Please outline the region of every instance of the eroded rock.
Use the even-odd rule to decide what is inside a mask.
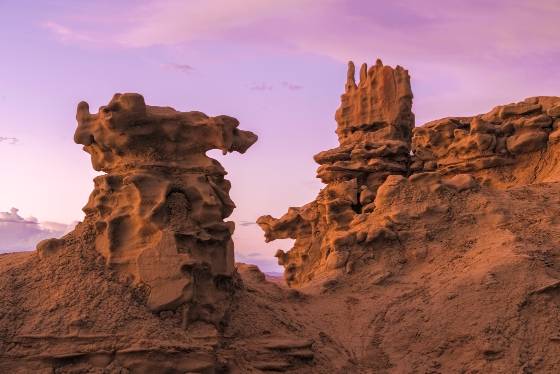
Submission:
[[[437,214],[446,214],[448,208],[446,204],[427,206],[416,200],[410,202],[422,208],[408,210],[392,208],[397,202],[412,198],[423,199],[419,192],[429,195],[467,193],[482,186],[505,188],[543,181],[558,180],[560,175],[560,161],[557,156],[558,150],[551,149],[560,141],[560,97],[532,97],[521,102],[496,107],[487,113],[470,117],[448,117],[414,128],[414,116],[411,109],[412,97],[408,72],[399,66],[392,68],[384,65],[378,60],[369,70],[365,64],[361,67],[359,84],[355,82],[354,64],[349,62],[346,86],[336,116],[339,147],[316,154],[314,160],[320,164],[316,175],[327,185],[318,195],[316,200],[299,208],[290,208],[286,214],[278,219],[268,216],[261,217],[257,222],[264,231],[267,241],[288,238],[295,239],[294,247],[288,251],[277,251],[278,263],[285,267],[285,278],[290,286],[301,286],[318,277],[341,271],[347,267],[354,269],[361,259],[370,256],[378,248],[400,245],[399,234],[387,220],[378,219],[379,209],[387,211],[388,216],[397,217],[406,223],[409,218]]]
[[[107,173],[95,178],[95,187],[84,210],[86,214],[85,223],[95,226],[95,249],[104,256],[107,265],[132,278],[134,283],[147,285],[149,289],[148,305],[152,311],[173,310],[181,305],[185,306],[185,319],[190,320],[201,320],[217,324],[227,309],[230,284],[235,271],[232,235],[235,223],[223,221],[232,213],[235,206],[229,195],[230,183],[223,177],[227,174],[220,164],[206,155],[206,151],[219,148],[224,153],[236,151],[243,154],[257,139],[256,134],[238,129],[238,120],[227,116],[209,117],[200,112],[180,112],[168,107],[146,106],[141,94],[115,94],[109,105],[101,107],[98,114],[90,114],[88,104],[83,102],[78,105],[75,139],[91,156],[93,168]]]
[[[471,117],[450,117],[430,122],[413,130],[412,149],[414,154],[410,172],[437,171],[442,174],[458,174],[466,172],[491,180],[496,187],[508,186],[535,182],[529,178],[538,178],[539,169],[543,169],[538,160],[527,160],[536,152],[547,151],[550,144],[556,143],[555,124],[560,114],[557,109],[560,104],[560,97],[532,97],[518,103],[499,106],[487,113]],[[502,171],[501,167],[507,167],[507,177]],[[549,170],[543,179],[548,178],[551,174]],[[532,173],[530,169],[535,169]]]
[[[388,175],[407,174],[410,160],[410,147],[411,135],[414,124],[414,116],[411,110],[412,94],[408,72],[400,66],[393,68],[384,65],[378,59],[376,64],[368,69],[366,64],[361,65],[360,80],[356,85],[354,63],[349,63],[345,91],[341,97],[341,104],[335,115],[339,147],[319,153],[314,158],[319,165],[316,176],[328,185],[319,193],[316,200],[300,208],[290,208],[284,216],[278,219],[268,216],[261,217],[256,221],[264,231],[267,241],[285,238],[296,239],[294,246],[289,252],[277,252],[279,263],[285,267],[285,278],[289,285],[301,285],[311,280],[318,274],[331,271],[344,271],[350,256],[350,249],[356,242],[356,235],[350,232],[351,223],[359,214],[373,210],[377,189],[384,182]]]

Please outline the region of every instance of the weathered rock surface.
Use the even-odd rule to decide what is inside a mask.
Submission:
[[[559,97],[534,97],[521,102],[497,107],[488,113],[471,117],[450,117],[434,121],[415,128],[409,75],[404,68],[383,66],[379,60],[369,70],[364,63],[360,72],[360,81],[357,86],[354,79],[354,64],[350,61],[345,92],[341,97],[341,106],[336,112],[337,130],[340,146],[317,154],[314,158],[320,165],[317,175],[327,186],[320,191],[315,201],[298,208],[292,208],[282,217],[263,216],[256,221],[264,231],[267,241],[288,238],[296,239],[293,248],[288,251],[278,250],[277,255],[280,265],[285,266],[285,278],[290,286],[301,286],[318,278],[327,277],[342,271],[350,272],[354,270],[354,260],[364,253],[364,245],[373,241],[397,240],[387,223],[376,223],[373,228],[367,217],[379,206],[377,196],[383,183],[400,175],[423,181],[424,188],[432,189],[445,188],[457,191],[464,191],[481,184],[498,188],[505,188],[543,181],[560,180],[560,148],[557,144],[560,137]]]
[[[206,155],[206,151],[219,148],[224,154],[235,151],[243,153],[257,140],[256,134],[238,129],[238,120],[228,116],[209,117],[200,112],[179,112],[167,107],[147,106],[141,94],[115,94],[109,105],[101,107],[98,114],[90,114],[88,104],[83,102],[78,105],[75,139],[91,156],[93,168],[107,173],[94,179],[95,187],[84,210],[86,214],[85,224],[95,228],[95,248],[105,259],[108,266],[131,279],[132,283],[145,285],[149,288],[148,307],[154,311],[174,310],[180,306],[184,307],[185,325],[191,321],[202,320],[218,325],[227,309],[234,268],[233,243],[231,239],[235,223],[223,221],[232,213],[235,206],[229,197],[230,183],[223,177],[227,174],[220,164]]]
[[[558,126],[559,117],[557,112],[560,105],[560,97],[532,97],[521,102],[497,107],[485,114],[469,117],[450,117],[430,122],[413,130],[412,149],[414,153],[410,173],[429,171],[436,171],[442,174],[452,174],[468,172],[476,175],[495,187],[502,188],[555,179],[558,171],[557,151],[555,146],[558,142],[556,130]]]
[[[335,115],[338,126],[336,131],[340,146],[320,153],[314,156],[315,161],[320,164],[317,175],[325,184],[337,181],[357,179],[360,185],[368,186],[375,190],[387,174],[396,174],[406,171],[409,158],[410,137],[414,124],[414,116],[411,111],[412,103],[412,94],[408,72],[399,66],[395,69],[383,65],[379,59],[376,64],[368,69],[366,63],[361,66],[359,85],[355,84],[355,70],[353,62],[349,62],[347,81],[344,93],[341,97],[341,104]]]
[[[332,152],[344,159],[319,158],[319,174],[328,183],[316,200],[300,208],[291,208],[280,220],[267,216],[258,219],[268,239],[296,238],[294,249],[277,252],[291,287],[262,273],[255,265],[230,264],[230,224],[222,222],[232,208],[222,167],[204,155],[205,149],[245,150],[256,138],[238,130],[230,117],[209,118],[197,112],[180,113],[168,108],[144,107],[137,95],[119,95],[97,115],[90,115],[84,103],[79,107],[77,141],[85,145],[96,168],[105,171],[86,205],[86,220],[67,236],[38,243],[37,252],[0,255],[0,373],[257,373],[560,373],[560,198],[558,133],[560,109],[557,98],[538,98],[498,108],[486,114],[410,130],[412,116],[404,71],[377,65],[370,75],[363,68],[363,85],[354,86],[351,73],[338,115],[341,146]],[[406,151],[390,146],[398,141]],[[499,134],[495,127],[511,128]]]
[[[315,358],[316,349],[324,346],[335,347],[336,343],[315,341],[316,331],[309,333],[291,326],[301,301],[289,291],[265,281],[264,275],[254,266],[234,265],[232,234],[235,224],[224,221],[235,207],[228,194],[230,187],[221,164],[205,155],[207,150],[220,149],[224,152],[244,152],[258,139],[252,132],[239,130],[237,120],[228,116],[209,117],[199,112],[182,113],[170,108],[147,106],[139,94],[118,94],[96,114],[90,114],[86,103],[79,103],[75,139],[91,156],[94,169],[107,173],[95,178],[95,187],[84,210],[87,218],[63,238],[41,241],[35,253],[0,255],[0,372],[27,373],[246,373],[264,370],[309,372],[312,366],[324,372],[336,372],[335,366],[323,357]],[[271,312],[268,305],[286,299],[291,308]]]
[[[266,241],[287,238],[297,239],[290,252],[279,251],[277,255],[280,264],[285,267],[285,278],[290,285],[300,285],[311,280],[316,274],[341,268],[346,265],[350,247],[356,243],[356,236],[348,234],[350,225],[356,215],[373,210],[373,203],[377,189],[388,175],[407,174],[410,157],[411,136],[414,125],[414,116],[412,112],[412,94],[408,72],[399,66],[394,69],[377,60],[376,64],[368,69],[365,63],[361,67],[359,85],[355,83],[354,63],[349,63],[345,91],[341,98],[341,105],[334,115],[338,124],[336,132],[340,143],[339,147],[319,153],[314,158],[320,165],[316,175],[327,185],[319,194],[316,200],[300,208],[292,208],[279,220],[267,215],[259,218],[257,222],[265,232]]]

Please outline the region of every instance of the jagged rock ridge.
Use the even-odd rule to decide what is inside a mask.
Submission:
[[[544,181],[554,177],[558,162],[547,162],[547,167],[542,163],[544,159],[557,159],[557,154],[552,150],[560,137],[560,99],[556,97],[532,97],[521,102],[499,106],[484,114],[471,117],[450,117],[430,122],[414,129],[412,141],[413,161],[409,173],[437,171],[441,174],[449,175],[465,172],[471,173],[492,186],[502,188]]]
[[[560,97],[534,97],[521,102],[497,107],[486,114],[470,117],[450,117],[415,128],[409,74],[401,67],[391,68],[378,61],[369,70],[364,63],[360,71],[360,82],[356,86],[354,63],[349,63],[345,91],[341,98],[341,104],[335,116],[340,147],[319,153],[313,157],[320,164],[316,176],[328,185],[321,190],[315,201],[298,208],[290,208],[286,214],[278,219],[264,215],[256,221],[264,230],[266,241],[287,238],[295,239],[294,247],[288,251],[279,250],[276,255],[280,265],[285,266],[285,278],[289,285],[300,286],[320,276],[341,270],[352,271],[356,260],[363,254],[365,246],[377,240],[393,240],[397,239],[388,222],[371,222],[368,216],[380,203],[375,200],[381,185],[392,175],[421,179],[436,189],[440,186],[462,190],[480,184],[503,188],[557,178],[560,161],[557,150],[550,151],[560,138]]]

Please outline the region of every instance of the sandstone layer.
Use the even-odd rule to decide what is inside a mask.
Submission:
[[[532,97],[520,102],[496,107],[487,113],[471,117],[450,117],[430,122],[414,129],[412,141],[413,161],[409,173],[428,172],[436,171],[441,174],[448,175],[468,172],[496,188],[504,188],[557,179],[558,158],[555,146],[560,139],[560,97]]]

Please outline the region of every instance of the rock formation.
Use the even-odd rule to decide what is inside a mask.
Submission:
[[[414,129],[407,71],[377,64],[369,70],[363,67],[359,86],[354,84],[352,63],[341,107],[336,114],[340,147],[316,155],[319,177],[327,184],[314,202],[292,209],[278,220],[266,215],[258,220],[268,239],[295,238],[294,249],[277,252],[290,287],[263,274],[255,265],[233,264],[231,234],[234,225],[223,221],[233,209],[223,168],[204,154],[208,149],[245,152],[257,136],[237,129],[237,120],[223,116],[210,118],[198,112],[180,113],[172,109],[146,106],[140,95],[120,94],[93,116],[84,102],[78,106],[76,139],[92,157],[93,167],[106,173],[96,179],[83,222],[64,237],[40,242],[36,252],[0,254],[0,373],[198,373],[202,374],[283,372],[294,373],[560,373],[560,152],[559,139],[560,97],[538,97],[496,108],[489,113],[466,118],[445,118]]]
[[[390,175],[394,181],[397,175],[425,181],[435,190],[440,186],[462,190],[481,184],[502,188],[559,178],[560,160],[557,150],[551,151],[551,147],[559,142],[560,134],[560,97],[534,97],[519,103],[500,106],[486,114],[470,117],[451,117],[431,122],[423,126],[414,128],[414,116],[412,112],[412,94],[408,72],[398,65],[394,70],[378,61],[369,70],[365,64],[361,67],[359,85],[355,83],[353,62],[349,62],[346,88],[335,116],[340,147],[319,153],[313,157],[320,165],[316,176],[328,185],[321,190],[315,201],[298,208],[290,208],[286,214],[278,219],[268,216],[261,217],[256,221],[264,231],[266,241],[288,238],[295,239],[294,247],[287,252],[280,250],[276,254],[280,265],[285,266],[285,279],[289,285],[300,286],[320,277],[342,270],[351,272],[357,259],[363,255],[364,247],[375,241],[398,240],[398,236],[390,229],[390,222],[370,222],[367,215],[376,210],[378,190]]]
[[[221,149],[224,154],[235,151],[243,153],[257,140],[256,134],[238,129],[238,120],[227,116],[209,117],[200,112],[180,112],[168,107],[147,106],[141,94],[116,94],[107,106],[101,107],[98,114],[90,114],[88,103],[79,103],[76,117],[78,122],[74,140],[90,154],[94,169],[107,173],[94,179],[95,187],[84,210],[86,214],[85,223],[95,228],[95,248],[105,257],[107,266],[130,278],[132,283],[146,285],[149,290],[147,305],[153,311],[173,310],[183,305],[185,322],[203,320],[218,325],[226,311],[234,270],[234,248],[231,236],[234,230],[234,222],[223,222],[232,212],[235,206],[229,196],[230,184],[224,177],[226,173],[221,164],[205,155],[210,149]],[[39,244],[40,252],[48,254],[56,247],[56,239]]]
[[[300,285],[311,280],[319,273],[344,267],[348,261],[349,249],[356,241],[355,236],[349,234],[349,228],[356,215],[371,211],[374,207],[373,203],[377,189],[388,175],[407,174],[410,158],[411,136],[414,125],[414,116],[412,112],[412,94],[408,72],[401,67],[393,69],[377,60],[376,64],[368,69],[365,63],[361,67],[359,85],[355,83],[354,63],[349,63],[345,92],[341,97],[341,105],[336,112],[337,131],[340,147],[316,154],[314,158],[320,165],[316,175],[327,185],[319,194],[316,200],[300,208],[290,208],[287,214],[278,219],[267,216],[260,217],[257,222],[265,232],[266,241],[284,238],[296,239],[294,246],[288,253],[279,250],[276,256],[285,268],[285,278],[289,285]]]
[[[257,139],[256,134],[238,129],[238,121],[228,116],[209,117],[199,112],[179,112],[167,107],[147,106],[139,94],[118,94],[96,114],[90,114],[86,102],[78,105],[75,139],[90,154],[94,169],[106,173],[94,179],[95,187],[84,210],[86,217],[73,231],[61,238],[44,240],[38,244],[36,252],[0,255],[0,372],[27,373],[241,373],[275,371],[309,372],[313,366],[324,372],[336,372],[335,366],[323,357],[314,360],[317,347],[336,346],[336,342],[313,340],[318,331],[307,334],[291,325],[302,301],[277,285],[268,283],[258,268],[234,263],[232,235],[234,223],[224,221],[235,207],[228,194],[230,187],[224,168],[204,153],[212,149],[244,153]],[[290,302],[290,310],[271,311],[270,305],[279,300]]]
[[[498,188],[529,184],[538,181],[544,181],[554,176],[558,162],[548,162],[550,158],[558,159],[552,148],[560,139],[560,97],[532,97],[521,102],[496,107],[488,113],[471,117],[450,117],[430,122],[414,129],[412,141],[413,158],[410,173],[438,171],[442,175],[469,172],[484,180],[483,182]],[[544,159],[549,167],[544,167]]]

